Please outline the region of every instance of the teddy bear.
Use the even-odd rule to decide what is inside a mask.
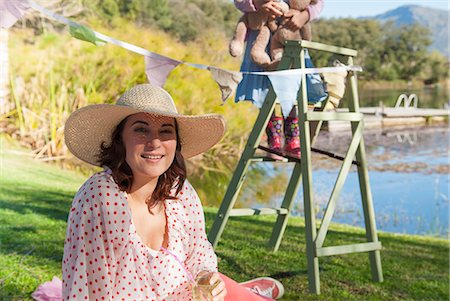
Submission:
[[[312,37],[310,24],[307,22],[303,27],[298,30],[294,31],[285,27],[284,24],[287,21],[282,19],[280,25],[277,29],[273,34],[271,40],[270,54],[272,61],[269,65],[275,65],[281,60],[283,53],[285,42],[288,40],[311,40]],[[290,10],[294,10],[303,11],[311,4],[316,4],[318,0],[289,0]]]
[[[268,45],[271,35],[278,27],[277,20],[273,19],[268,13],[262,10],[257,10],[259,11],[245,13],[239,20],[235,30],[233,38],[229,44],[229,52],[234,58],[243,54],[245,40],[248,30],[257,30],[259,31],[258,35],[253,44],[251,50],[251,56],[253,61],[258,64],[263,66],[271,61],[269,56],[265,51],[267,45]],[[289,6],[284,2],[280,0],[279,6],[284,14],[289,10]],[[265,3],[272,0],[255,0],[254,2],[255,6],[260,7]]]

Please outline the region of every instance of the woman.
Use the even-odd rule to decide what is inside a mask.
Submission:
[[[104,104],[87,106],[74,112],[67,121],[65,128],[65,137],[68,148],[75,156],[92,165],[103,166],[104,170],[94,175],[86,181],[75,196],[69,216],[63,259],[63,300],[192,300],[192,288],[201,276],[207,276],[206,281],[214,287],[209,300],[267,300],[281,297],[283,290],[282,284],[272,278],[259,278],[240,285],[217,271],[217,258],[206,236],[202,206],[196,192],[187,180],[184,159],[197,155],[209,149],[221,139],[225,130],[224,119],[218,115],[186,116],[178,114],[171,96],[163,89],[146,84],[134,87],[124,93],[114,105]]]

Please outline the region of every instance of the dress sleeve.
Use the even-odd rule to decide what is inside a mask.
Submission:
[[[126,208],[126,196],[120,192],[116,184],[106,172],[102,172],[93,176],[80,188],[73,201],[69,215],[64,250],[62,270],[63,274],[63,300],[109,300],[114,287],[116,271],[116,267],[120,259],[123,250],[128,241],[128,231],[131,221],[131,217]]]
[[[324,4],[324,0],[318,0],[316,4],[314,5],[309,5],[307,8],[310,18],[309,16],[309,21],[312,21],[318,18],[320,14],[323,9]]]
[[[249,12],[254,12],[257,10],[253,2],[253,0],[234,0],[235,7],[244,13]]]
[[[212,246],[206,237],[204,214],[202,205],[196,192],[189,182],[186,179],[182,192],[187,196],[182,198],[182,201],[186,202],[189,212],[189,219],[192,225],[192,229],[189,234],[191,242],[190,245],[190,249],[185,264],[187,268],[194,277],[201,271],[217,271],[217,257]]]

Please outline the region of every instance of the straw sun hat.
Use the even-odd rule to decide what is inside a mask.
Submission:
[[[141,84],[130,89],[121,96],[115,104],[99,104],[86,106],[72,113],[65,124],[65,141],[69,150],[78,158],[88,163],[99,166],[98,157],[100,153],[100,148],[102,141],[110,146],[112,133],[119,123],[125,118],[136,113],[149,113],[155,116],[166,116],[175,118],[178,125],[178,134],[181,146],[181,152],[184,158],[189,158],[204,152],[213,146],[223,137],[225,130],[225,122],[222,116],[215,114],[192,116],[178,114],[172,98],[164,89],[147,84]]]

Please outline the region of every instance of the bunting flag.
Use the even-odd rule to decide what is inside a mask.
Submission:
[[[106,44],[106,42],[96,37],[95,33],[89,28],[86,27],[82,25],[78,25],[76,26],[70,26],[70,33],[72,37],[85,41],[89,42],[97,46],[102,46]]]
[[[282,111],[284,116],[288,116],[293,107],[297,102],[299,89],[301,85],[302,76],[294,73],[288,73],[285,75],[280,77],[275,74],[271,75],[268,75],[269,79],[281,105]],[[323,101],[329,96],[325,89],[324,84],[318,72],[335,72],[335,67],[319,68],[315,68],[307,50],[305,53],[305,69],[300,69],[306,77],[306,87],[308,94],[308,102],[314,104]],[[296,69],[292,69],[288,70],[283,70],[288,72]]]
[[[17,20],[21,19],[25,12],[30,6],[28,0],[0,0],[0,28],[4,28],[7,29],[11,27],[15,24]]]
[[[268,76],[281,107],[283,116],[289,116],[290,111],[297,102],[297,95],[300,87],[301,79],[298,75],[294,75],[276,76],[270,75]]]
[[[283,116],[288,116],[293,106],[297,104],[298,95],[301,84],[301,76],[295,75],[283,75],[285,76],[267,75],[270,81],[282,109]],[[319,75],[320,74],[306,74],[306,79],[308,95],[308,103],[314,104],[323,101],[328,97],[328,93],[324,87],[324,83]]]
[[[211,66],[207,67],[213,78],[216,82],[221,90],[222,98],[222,102],[225,102],[235,91],[240,81],[242,80],[243,76],[241,72],[233,72],[219,68]]]
[[[281,76],[273,75],[268,75],[268,76],[282,109],[283,116],[288,116],[293,106],[297,104],[298,94],[301,84],[301,76],[292,74],[290,75],[285,75]],[[315,73],[306,74],[306,79],[308,95],[308,103],[312,103],[314,104],[323,101],[329,96],[325,89],[324,84],[319,74]],[[319,68],[307,68],[310,69],[321,69]]]
[[[168,76],[172,70],[178,66],[182,62],[157,54],[151,55],[145,55],[145,72],[150,83],[156,86],[163,87],[166,81]]]

